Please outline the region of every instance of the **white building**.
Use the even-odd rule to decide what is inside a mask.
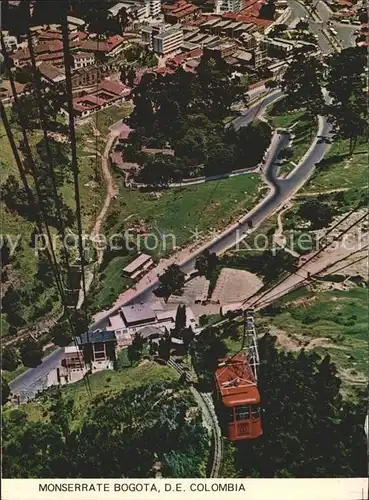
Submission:
[[[219,14],[227,12],[238,12],[242,9],[243,5],[243,1],[241,0],[216,0],[215,11],[218,15]]]
[[[183,33],[182,29],[176,27],[172,27],[161,32],[153,36],[153,42],[152,40],[153,47],[153,51],[161,55],[166,55],[176,51],[180,48],[183,42]]]
[[[161,54],[166,54],[172,51],[180,48],[184,40],[184,33],[181,25],[174,25],[162,22],[160,23],[156,23],[141,29],[141,40],[152,49]],[[162,52],[163,48],[167,52]],[[154,40],[157,39],[154,46]],[[167,51],[169,47],[171,50]]]
[[[117,342],[117,351],[130,345],[135,334],[142,332],[145,338],[148,327],[155,329],[155,335],[164,335],[165,332],[173,329],[175,325],[175,320],[177,312],[177,308],[164,312],[162,304],[158,301],[147,304],[143,303],[124,306],[115,314],[109,317],[109,324],[106,329],[109,331],[114,331]],[[191,326],[193,331],[196,333],[198,328],[198,324],[192,310],[186,306],[186,327]]]
[[[8,52],[12,52],[16,50],[18,46],[18,42],[16,37],[11,35],[7,35],[3,37],[4,44],[7,51]]]
[[[86,67],[94,64],[95,62],[95,57],[94,53],[80,52],[75,52],[77,53],[73,53],[74,69],[78,69]]]
[[[156,18],[160,15],[161,11],[161,0],[125,0],[118,3],[111,7],[108,11],[112,17],[116,17],[123,8],[128,14],[132,14],[132,18],[133,18],[139,21],[150,18]]]
[[[158,17],[160,15],[161,11],[161,1],[159,0],[145,0],[145,2],[146,8],[149,13],[149,17],[154,18]]]

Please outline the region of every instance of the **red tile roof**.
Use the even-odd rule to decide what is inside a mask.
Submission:
[[[79,102],[85,102],[90,103],[94,105],[98,105],[99,106],[104,104],[108,101],[97,96],[92,94],[93,95],[86,95],[79,99]]]
[[[94,107],[89,105],[87,106],[83,106],[77,102],[75,101],[73,101],[73,108],[77,111],[81,111],[88,110],[93,108]]]
[[[110,52],[118,46],[124,41],[123,37],[119,35],[115,35],[110,37],[106,40],[101,41],[97,40],[87,40],[82,44],[81,49],[84,50],[103,52]]]
[[[26,60],[30,59],[30,54],[27,47],[27,49],[21,50],[19,50],[14,53],[10,55],[10,58],[14,60]]]
[[[110,50],[114,49],[117,46],[122,42],[124,41],[124,37],[123,37],[119,35],[115,35],[110,37],[106,40],[107,45],[110,47]]]
[[[124,124],[123,123],[120,129],[121,131],[118,137],[119,139],[124,140],[128,139],[129,134],[133,131],[128,125]]]
[[[51,60],[56,60],[63,59],[64,57],[63,52],[56,52],[51,54],[47,53],[38,55],[36,59],[38,60],[36,61]]]
[[[121,83],[115,82],[106,79],[99,83],[99,89],[105,90],[114,94],[118,96],[120,96],[127,87]]]
[[[154,70],[154,71],[159,74],[173,74],[174,72],[174,71],[166,67],[161,67]]]
[[[78,30],[75,34],[77,35],[79,40],[81,41],[85,40],[88,36],[87,33],[79,31]]]

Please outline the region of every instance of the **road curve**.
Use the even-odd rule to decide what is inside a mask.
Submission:
[[[33,398],[37,392],[47,388],[47,379],[48,375],[55,367],[59,365],[64,353],[64,348],[60,347],[42,360],[42,363],[36,368],[28,370],[11,381],[9,385],[11,392],[15,394],[19,394],[22,402]]]
[[[48,357],[44,358],[43,363],[36,368],[28,370],[9,383],[9,387],[13,393],[27,392],[34,393],[45,388],[47,373],[59,365],[64,353],[64,349],[59,347],[53,354]],[[264,97],[262,107],[259,101],[253,105],[242,115],[241,120],[237,116],[236,126],[240,127],[240,122],[244,127],[253,120],[258,113],[263,111],[268,105],[280,98],[281,92],[277,90],[270,93],[266,100]],[[91,330],[98,328],[104,327],[107,321],[107,317],[112,314],[112,311],[117,309],[126,302],[123,301],[109,311],[104,314],[103,318],[96,322],[91,328]],[[142,300],[151,293],[153,289],[157,288],[158,282],[153,280],[152,284],[136,294],[138,300]],[[110,127],[111,136],[119,134],[120,126],[121,120]],[[261,87],[252,91],[253,96],[265,92],[265,87]],[[193,265],[195,260],[194,256]]]
[[[274,137],[274,142],[267,156],[264,171],[267,181],[271,186],[271,192],[256,207],[212,241],[205,244],[194,252],[190,257],[179,263],[182,270],[187,273],[193,270],[197,255],[207,248],[211,251],[220,254],[240,243],[260,224],[269,217],[289,199],[307,180],[314,171],[316,165],[323,157],[329,146],[324,142],[319,141],[318,136],[330,137],[331,127],[324,117],[319,117],[319,128],[318,133],[304,157],[291,173],[284,179],[277,179],[274,166],[275,160],[281,148],[282,142],[278,137]],[[12,392],[17,393],[22,390],[31,391],[42,389],[44,385],[39,381],[44,381],[45,375],[59,364],[63,354],[63,349],[58,349],[37,368],[29,370],[12,381],[9,385]],[[140,302],[146,300],[151,296],[152,292],[158,285],[158,280],[154,279],[150,284],[131,294],[130,299],[121,301],[108,311],[104,312],[102,316],[94,323],[90,329],[92,331],[98,328],[104,328],[107,322],[108,317],[126,303]],[[269,105],[279,100],[283,96],[281,90],[275,90],[260,102],[256,103],[241,116],[236,118],[236,126],[245,126],[253,120],[256,114],[260,113]],[[249,228],[249,221],[252,221],[253,229]]]
[[[275,139],[273,150],[269,155],[264,171],[265,176],[271,187],[270,193],[256,207],[212,241],[206,243],[198,249],[189,257],[178,264],[185,273],[193,272],[197,255],[207,248],[212,252],[220,254],[240,243],[253,231],[248,227],[251,221],[254,229],[269,217],[291,197],[307,180],[313,172],[316,164],[324,157],[329,145],[319,140],[319,136],[329,137],[331,132],[331,126],[324,117],[319,117],[319,128],[318,133],[304,157],[291,173],[284,179],[277,179],[274,163],[280,149],[280,140]],[[106,323],[107,318],[125,303],[133,303],[147,300],[158,285],[158,280],[154,279],[150,284],[133,294],[128,300],[118,303],[95,323],[91,329],[102,328]],[[259,108],[260,112],[265,108],[282,97],[282,92],[278,90],[260,106],[260,102],[252,106],[242,117],[244,127],[254,118],[256,109]]]

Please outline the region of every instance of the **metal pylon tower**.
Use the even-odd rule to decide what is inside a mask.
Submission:
[[[249,364],[254,374],[256,382],[257,380],[257,375],[258,367],[260,363],[256,333],[254,321],[254,311],[253,307],[248,309],[244,310],[244,322],[243,349]]]

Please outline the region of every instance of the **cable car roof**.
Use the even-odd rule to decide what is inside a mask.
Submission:
[[[215,376],[217,387],[222,397],[223,403],[227,406],[236,406],[244,404],[256,404],[260,402],[260,395],[256,383],[254,375],[248,363],[244,354],[240,354],[232,358],[226,358],[219,361],[225,362],[225,365],[218,367],[215,372]]]

